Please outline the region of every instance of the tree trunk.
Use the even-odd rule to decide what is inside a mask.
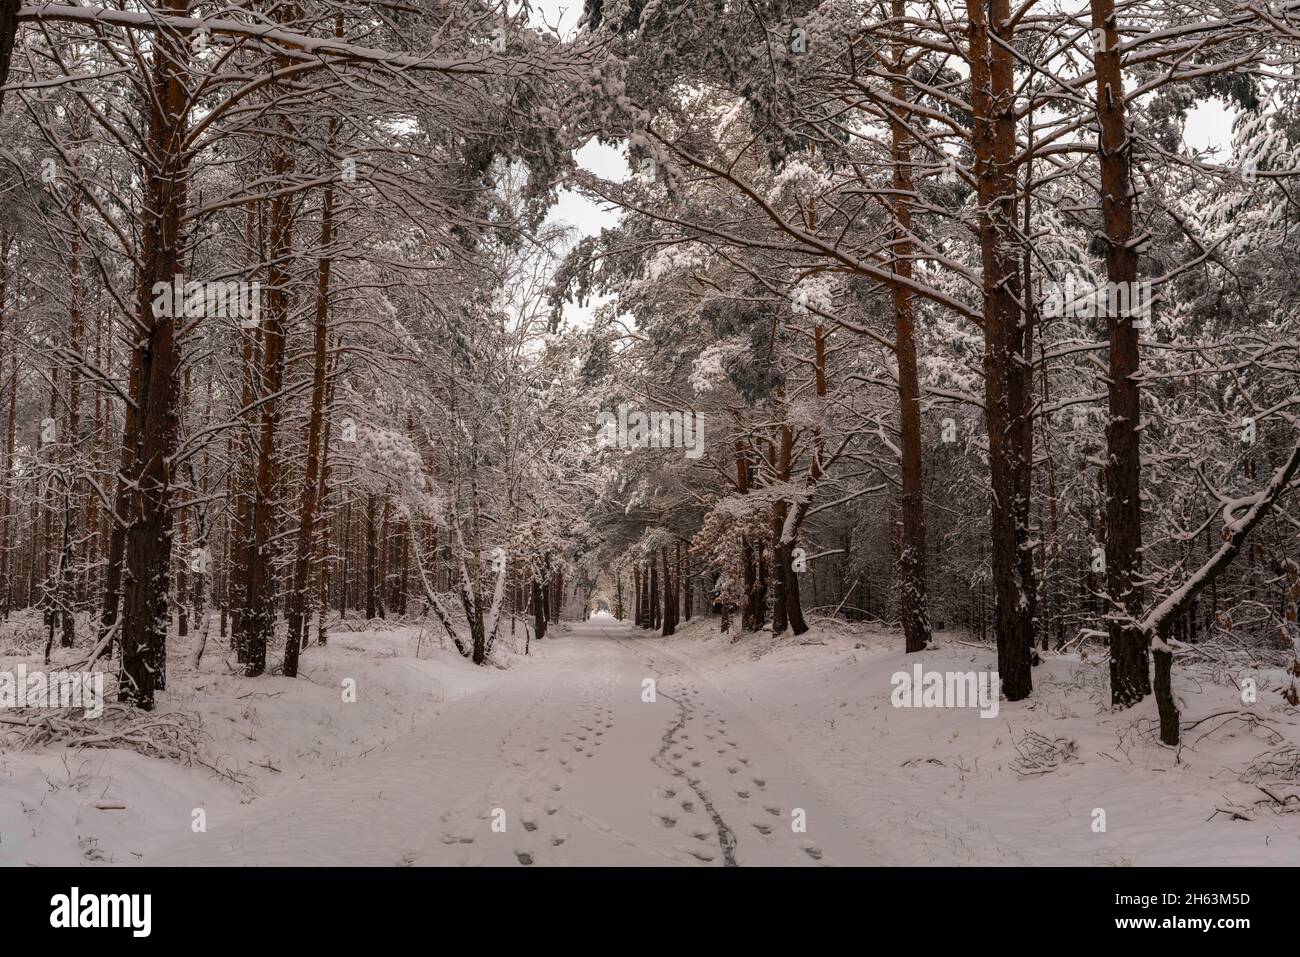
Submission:
[[[300,515],[296,557],[288,618],[288,636],[285,649],[284,672],[285,677],[296,677],[299,654],[304,637],[307,594],[311,580],[311,560],[313,552],[313,535],[321,478],[321,436],[326,384],[326,357],[327,353],[332,233],[333,189],[328,187],[324,190],[320,244],[323,251],[318,266],[313,352],[313,382],[309,415],[304,483],[300,500]]]
[[[9,371],[7,393],[9,399],[3,449],[3,469],[0,473],[0,603],[3,607],[3,619],[8,620],[12,599],[9,526],[12,507],[12,481],[16,420],[16,407],[19,361],[16,347],[9,358]],[[6,236],[0,247],[0,374],[3,374],[4,344],[4,326],[7,319],[7,266],[11,240]]]
[[[649,573],[650,577],[649,584],[649,607],[650,611],[648,625],[651,630],[657,630],[660,626],[661,621],[660,592],[660,586],[657,568],[652,552],[649,559]]]
[[[543,589],[540,580],[534,575],[531,579],[531,592],[534,615],[534,635],[539,640],[544,638],[547,630],[547,620],[544,607]]]
[[[899,610],[907,653],[924,651],[930,639],[926,561],[927,557],[922,468],[921,396],[917,366],[912,293],[905,283],[913,279],[911,231],[912,227],[912,148],[904,114],[891,116],[894,198],[892,203],[895,226],[892,253],[892,270],[902,281],[892,285],[900,424],[900,487],[898,502],[901,514],[900,542],[896,575]],[[906,102],[905,50],[901,42],[892,45],[892,95],[897,102]],[[905,11],[904,0],[891,0],[892,16],[901,22]]]
[[[330,469],[329,449],[332,430],[331,417],[327,414],[323,428],[319,508],[323,518],[321,549],[321,556],[319,566],[318,617],[317,640],[318,645],[323,646],[327,644],[327,614],[329,606],[329,598],[331,559],[331,534],[335,520],[329,518],[328,508]],[[330,389],[326,401],[327,408],[331,405],[333,389]]]
[[[255,492],[252,505],[252,524],[247,555],[247,574],[243,621],[247,658],[244,675],[254,678],[264,672],[268,645],[273,638],[276,608],[275,542],[275,498],[280,470],[277,441],[285,358],[284,341],[289,308],[288,286],[290,279],[287,267],[292,248],[293,202],[290,196],[278,194],[272,202],[267,278],[267,307],[263,334],[262,399],[259,428]],[[290,159],[278,140],[270,162],[274,181],[283,182],[290,170]]]
[[[660,555],[662,567],[663,591],[663,606],[661,615],[662,629],[662,637],[671,636],[675,631],[677,608],[677,586],[671,571],[670,566],[667,547],[663,546],[660,550]]]
[[[367,496],[365,553],[366,559],[366,617],[368,621],[376,618],[377,580],[378,572],[377,549],[377,496],[373,492]]]
[[[1110,606],[1107,610],[1112,705],[1130,707],[1151,692],[1147,638],[1138,625],[1144,598],[1141,582],[1142,519],[1140,497],[1140,447],[1139,336],[1131,315],[1108,315],[1109,350],[1106,479],[1106,577]],[[1123,296],[1105,296],[1107,302],[1118,301],[1133,306],[1137,277],[1137,251],[1132,242],[1134,189],[1130,166],[1130,147],[1114,0],[1094,0],[1091,6],[1099,127],[1100,200],[1105,231],[1107,279]],[[1166,661],[1165,683],[1167,692],[1168,665]]]
[[[1031,467],[1029,356],[1024,345],[1027,333],[1021,318],[1015,227],[1015,171],[1014,58],[1008,0],[968,0],[973,140],[979,207],[979,234],[983,280],[984,365],[986,420],[991,471],[991,534],[999,676],[1004,694],[1011,702],[1027,697],[1032,691],[1031,657],[1035,592],[1029,537],[1028,485]]]
[[[21,6],[21,0],[0,0],[0,116],[3,112],[4,93],[3,88],[8,80],[18,26],[17,13]]]
[[[125,586],[123,600],[118,699],[148,711],[153,708],[155,688],[164,671],[171,555],[170,463],[176,447],[178,429],[176,372],[178,361],[175,315],[154,316],[154,284],[171,283],[181,267],[181,218],[185,207],[188,172],[182,142],[187,124],[187,91],[184,84],[185,49],[179,39],[160,34],[155,41],[145,179],[138,320],[148,330],[139,347],[139,386],[135,434],[123,438],[131,452],[131,523],[125,534]],[[185,15],[187,0],[172,0],[165,9],[170,14]]]

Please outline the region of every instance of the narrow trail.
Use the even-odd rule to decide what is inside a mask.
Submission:
[[[312,774],[240,810],[231,820],[208,819],[208,831],[146,853],[144,863],[336,865],[809,865],[866,862],[870,855],[791,756],[760,732],[730,700],[655,640],[605,616],[539,643],[537,655],[498,676],[489,689],[450,703],[427,725],[348,765]],[[655,701],[643,701],[643,681],[655,679]]]

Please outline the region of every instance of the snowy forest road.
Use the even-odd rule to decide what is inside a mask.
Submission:
[[[502,672],[490,688],[451,702],[427,725],[361,758],[307,776],[239,810],[233,820],[208,817],[207,830],[144,855],[145,864],[280,865],[802,865],[867,863],[871,856],[867,847],[790,755],[759,730],[741,707],[651,638],[635,637],[630,625],[599,616],[536,644],[528,663]],[[654,679],[654,701],[648,701],[646,679]]]

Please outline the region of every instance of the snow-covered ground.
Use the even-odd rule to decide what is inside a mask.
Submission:
[[[771,864],[1300,864],[1299,819],[1255,804],[1264,794],[1242,775],[1258,755],[1300,743],[1300,722],[1273,689],[1280,676],[1261,672],[1259,702],[1244,706],[1233,686],[1183,668],[1175,676],[1186,722],[1227,711],[1189,730],[1177,754],[1154,741],[1152,704],[1114,715],[1104,707],[1105,664],[1051,656],[1034,672],[1035,695],[986,719],[970,708],[895,708],[890,677],[920,662],[927,671],[976,671],[993,667],[995,652],[946,636],[919,657],[902,654],[897,636],[831,623],[797,639],[757,635],[733,643],[698,618],[665,640],[603,616],[559,629],[524,656],[503,648],[498,667],[476,668],[418,626],[332,635],[329,646],[306,651],[300,679],[237,677],[215,648],[196,672],[174,663],[159,709],[196,712],[207,735],[198,764],[188,767],[120,750],[0,752],[0,864],[150,863],[354,865]],[[1266,780],[1258,782],[1283,800],[1300,784]],[[2,670],[39,659],[0,655]],[[1215,812],[1218,807],[1243,811],[1250,821]],[[1231,717],[1249,710],[1261,724]],[[352,679],[356,701],[343,700]]]

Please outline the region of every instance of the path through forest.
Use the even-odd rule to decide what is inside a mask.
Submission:
[[[317,772],[243,809],[231,821],[209,817],[207,830],[146,856],[145,863],[327,865],[674,864],[841,864],[870,862],[869,851],[793,756],[756,728],[740,706],[654,640],[633,636],[632,627],[604,615],[542,642],[527,666],[507,670],[491,688],[451,703],[430,724],[356,760]],[[655,702],[643,701],[644,679],[656,679]],[[793,825],[806,818],[806,833]]]

